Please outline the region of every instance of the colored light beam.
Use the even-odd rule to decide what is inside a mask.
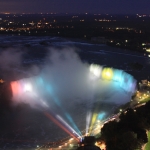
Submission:
[[[49,92],[50,96],[52,96],[52,98],[57,106],[60,108],[65,115],[68,120],[72,125],[75,130],[80,134],[81,137],[82,135],[80,131],[74,122],[71,116],[69,116],[71,115],[67,113],[63,106],[61,102],[55,95],[52,89],[52,87],[47,85],[46,87]]]
[[[93,79],[97,78],[101,79],[100,78],[104,80],[112,80],[118,82],[121,88],[128,92],[133,93],[136,91],[136,81],[131,75],[127,73],[122,70],[114,69],[115,68],[104,67],[104,68],[100,66],[95,64],[91,64],[89,68],[90,73],[92,73],[92,74],[91,78]]]
[[[11,86],[13,95],[18,95],[19,92],[19,88],[20,89],[17,81],[15,81],[11,83]]]
[[[93,126],[97,119],[98,114],[96,113],[94,113],[92,117],[91,124],[89,129],[89,133],[88,131],[89,134],[90,136],[93,128]]]
[[[74,133],[79,137],[81,137],[70,125],[66,122],[65,121],[63,118],[58,115],[56,115],[56,119],[57,118],[66,126]]]
[[[98,115],[97,119],[102,120],[106,114],[107,113],[103,112],[99,114]]]
[[[65,115],[66,117],[72,125],[75,130],[80,134],[81,137],[82,135],[80,131],[74,122],[72,118],[69,114],[65,112]]]
[[[54,101],[56,105],[60,108],[65,115],[65,116],[71,124],[76,131],[80,134],[81,137],[82,135],[80,131],[73,120],[69,113],[64,109],[63,105],[59,99],[57,97],[54,92],[52,88],[52,86],[46,84],[46,83],[44,84],[46,88],[46,89]],[[43,83],[45,82],[43,81],[45,80],[41,79]]]
[[[107,115],[103,112],[99,114],[97,113],[93,113],[93,114],[90,126],[89,130],[88,134],[89,132],[89,135],[91,135],[93,128],[94,125],[98,119],[103,119],[104,115]],[[99,108],[97,104],[94,111],[94,112],[98,112]]]
[[[50,114],[48,112],[44,112],[45,116],[51,120],[62,129],[72,137],[78,142],[79,142],[79,139],[73,134],[68,130],[56,119]]]
[[[66,118],[72,126],[80,135],[80,136],[82,135],[80,131],[73,120],[69,113],[67,112],[63,106],[63,105],[59,99],[56,95],[52,85],[48,82],[46,82],[47,80],[40,76],[36,76],[34,77],[23,79],[16,81],[11,82],[12,91],[14,99],[20,101],[20,98],[22,98],[22,102],[23,101],[30,98],[31,99],[33,99],[28,103],[32,103],[30,104],[35,107],[35,104],[38,104],[39,107],[40,105],[45,108],[47,108],[49,107],[45,100],[48,98],[46,97],[50,97],[50,99],[54,101],[54,103],[58,106],[65,116]]]
[[[87,111],[86,122],[86,134],[87,136],[88,132],[90,124],[92,114],[90,110],[88,113]]]

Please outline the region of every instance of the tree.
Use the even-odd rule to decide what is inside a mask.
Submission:
[[[113,121],[111,121],[104,125],[102,129],[101,130],[101,140],[102,138],[105,142],[107,149],[108,150],[132,150],[139,149],[141,148],[143,144],[147,142],[147,138],[146,131],[140,123],[141,121],[139,117],[136,112],[132,109],[128,109],[120,115],[120,120],[119,122]]]
[[[148,102],[144,105],[136,109],[136,113],[138,117],[139,118],[140,118],[139,126],[142,128],[147,129],[145,130],[150,130],[150,110],[149,112],[150,108],[150,101]]]
[[[123,132],[120,134],[118,134],[117,139],[117,145],[115,150],[132,150],[139,149],[141,148],[141,144],[140,141],[137,140],[137,136],[134,132],[130,131],[126,131],[128,132]]]
[[[119,124],[115,121],[111,121],[111,122],[105,124],[104,126],[101,130],[101,140],[102,138],[105,142],[107,149],[108,150],[115,149],[117,145],[116,146],[117,142],[116,144],[117,137],[117,133],[116,135],[117,131],[117,124]]]

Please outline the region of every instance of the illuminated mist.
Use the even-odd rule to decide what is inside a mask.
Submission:
[[[111,68],[103,68],[103,66],[95,65],[94,64],[90,65],[82,62],[78,56],[72,48],[59,50],[55,49],[51,50],[47,56],[46,61],[38,75],[11,82],[11,84],[13,95],[12,99],[15,104],[22,103],[26,103],[33,107],[46,112],[46,116],[52,120],[60,126],[59,124],[63,125],[62,129],[71,135],[76,136],[77,137],[82,135],[68,109],[75,107],[76,103],[80,104],[85,103],[91,105],[87,109],[88,117],[83,120],[85,120],[86,132],[88,132],[88,128],[93,125],[97,118],[100,119],[108,112],[103,112],[103,115],[94,114],[91,109],[96,101],[99,104],[103,102],[112,103],[120,105],[130,101],[131,96],[135,92],[136,88],[136,80],[130,75],[124,71]],[[53,113],[52,117],[49,116]]]

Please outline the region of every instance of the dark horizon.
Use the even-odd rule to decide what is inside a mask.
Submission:
[[[41,0],[32,1],[28,0],[24,1],[20,0],[5,0],[4,2],[0,2],[0,8],[1,12],[18,13],[49,13],[53,12],[60,13],[87,13],[85,12],[89,13],[116,14],[150,14],[150,10],[149,8],[150,2],[146,0],[140,1],[142,0],[134,0],[130,1],[122,0],[123,1],[117,0],[113,1],[109,0],[101,1],[103,0],[96,1],[98,0],[85,0],[81,1],[75,0],[68,0],[64,1],[60,0],[59,1],[49,0],[44,0],[44,2]]]
[[[117,16],[122,15],[150,15],[150,13],[145,14],[147,13],[100,13],[96,12],[98,13],[94,12],[96,13],[81,12],[73,12],[75,13],[71,12],[67,13],[69,12],[64,13],[66,12],[25,12],[27,13],[23,12],[0,12],[0,14],[3,14],[1,15],[6,14],[4,15],[10,14],[19,15],[26,14],[30,14],[28,15],[32,14],[30,15],[35,14],[41,15],[43,14],[47,15],[45,14],[52,15],[77,15],[75,14],[80,15],[119,15]]]

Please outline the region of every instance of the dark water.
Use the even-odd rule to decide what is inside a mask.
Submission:
[[[0,36],[0,51],[7,50],[5,49],[15,48],[20,50],[23,52],[28,52],[24,54],[23,64],[27,64],[34,63],[39,64],[45,61],[44,60],[44,59],[47,54],[47,49],[50,47],[57,48],[59,49],[65,47],[70,47],[76,49],[77,52],[82,60],[86,62],[99,64],[103,66],[107,66],[112,67],[117,69],[121,69],[129,73],[134,76],[137,80],[145,79],[149,78],[150,72],[150,58],[146,56],[146,58],[143,54],[135,52],[132,52],[128,50],[123,50],[118,48],[110,47],[106,45],[96,44],[87,43],[86,41],[79,40],[65,39],[57,37],[43,37],[17,36]],[[144,67],[140,70],[133,68],[135,67],[130,67],[135,63],[139,63]]]

